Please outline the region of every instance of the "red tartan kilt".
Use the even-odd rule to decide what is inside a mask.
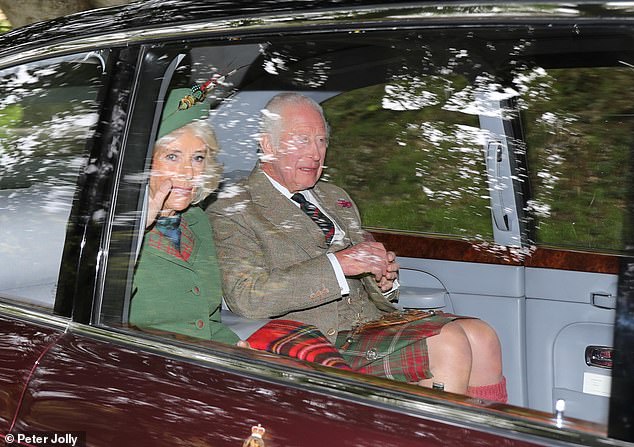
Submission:
[[[339,333],[336,344],[344,358],[354,371],[410,383],[433,377],[429,367],[429,357],[426,339],[439,333],[444,325],[463,317],[436,311],[434,314],[422,319],[395,325],[369,329],[356,334],[351,337],[349,331]]]
[[[272,320],[249,337],[247,340],[252,348],[299,359],[322,364],[327,366],[350,370],[351,369],[333,344],[314,326],[290,320],[279,320]]]

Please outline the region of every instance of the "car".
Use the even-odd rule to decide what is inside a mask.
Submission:
[[[632,265],[632,150],[634,143],[634,11],[631,2],[436,1],[432,2],[318,1],[149,1],[60,18],[16,29],[0,37],[0,434],[7,445],[167,446],[178,445],[238,446],[247,439],[273,446],[372,445],[386,446],[483,445],[634,445],[634,327]],[[258,116],[267,100],[282,90],[300,92],[321,103],[332,131],[324,178],[346,189],[359,207],[366,229],[398,255],[401,308],[441,310],[480,318],[494,327],[500,338],[510,402],[501,404],[327,367],[267,353],[166,332],[141,330],[128,323],[132,279],[140,239],[149,160],[167,91],[210,81],[211,122],[220,140],[223,181],[217,195],[229,194],[257,163]],[[226,321],[247,324],[224,309]]]

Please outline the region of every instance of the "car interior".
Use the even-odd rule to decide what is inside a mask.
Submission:
[[[511,404],[552,412],[557,399],[566,400],[568,415],[605,424],[611,374],[605,363],[588,361],[585,352],[592,346],[603,356],[611,353],[617,271],[605,269],[545,268],[527,261],[540,245],[618,254],[620,239],[601,240],[591,233],[563,238],[545,233],[552,225],[544,208],[553,207],[567,185],[553,179],[575,161],[560,142],[568,133],[589,131],[583,122],[572,131],[565,125],[583,120],[582,112],[602,114],[623,132],[631,131],[631,122],[614,110],[559,109],[566,84],[579,77],[606,77],[629,83],[629,38],[598,33],[590,43],[570,42],[570,37],[537,32],[500,38],[495,31],[459,34],[435,30],[443,39],[433,40],[423,32],[399,33],[380,32],[357,39],[352,36],[329,35],[314,39],[297,38],[219,47],[215,45],[193,47],[175,71],[174,78],[186,78],[183,85],[230,73],[213,93],[211,122],[219,136],[225,180],[219,193],[232,190],[257,162],[257,130],[259,111],[270,97],[281,91],[301,91],[321,103],[332,130],[324,177],[348,190],[359,206],[365,224],[380,241],[387,234],[386,245],[399,253],[401,292],[400,307],[434,309],[482,318],[495,328],[503,344],[504,367]],[[446,257],[426,248],[399,250],[415,234],[424,233],[449,252],[453,244],[464,253]],[[255,329],[258,325],[239,319],[225,308],[225,321]],[[486,262],[471,262],[464,247],[490,256]],[[626,150],[626,146],[607,140],[615,152]],[[588,51],[601,54],[587,59]],[[590,144],[583,150],[599,150]],[[618,217],[609,224],[621,225]]]

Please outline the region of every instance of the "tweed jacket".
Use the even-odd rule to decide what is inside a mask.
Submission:
[[[343,297],[333,267],[326,256],[372,237],[362,229],[357,208],[345,191],[321,180],[312,190],[324,211],[333,218],[345,234],[344,240],[328,246],[319,227],[296,206],[276,189],[257,165],[246,181],[220,195],[219,199],[207,210],[212,220],[226,303],[233,312],[248,318],[285,318],[315,325],[333,342],[340,331],[350,329],[356,324],[378,318],[385,312],[394,311],[394,306],[384,297],[373,278],[348,278],[350,293]]]
[[[146,232],[134,277],[129,321],[133,325],[158,329],[204,339],[236,344],[238,337],[220,322],[221,287],[220,278],[211,228],[206,214],[198,207],[191,207],[182,215],[181,228],[181,253],[188,253],[184,256],[179,256],[174,247],[156,229]]]

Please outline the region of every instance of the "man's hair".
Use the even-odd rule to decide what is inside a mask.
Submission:
[[[178,133],[184,130],[190,130],[195,136],[200,138],[205,144],[207,150],[205,160],[206,165],[202,177],[202,182],[198,187],[194,198],[191,204],[196,204],[202,201],[218,187],[221,178],[222,168],[218,162],[216,157],[219,150],[219,146],[216,135],[211,125],[204,120],[196,120],[160,138],[154,146],[154,150],[161,146],[169,141],[168,139],[176,137]]]
[[[287,92],[277,94],[269,100],[262,111],[260,130],[260,134],[269,134],[275,148],[279,146],[281,128],[282,124],[280,118],[282,111],[287,107],[291,105],[307,105],[311,107],[321,115],[326,127],[327,134],[329,134],[329,127],[324,115],[323,110],[319,103],[312,99],[299,93],[291,92]]]

